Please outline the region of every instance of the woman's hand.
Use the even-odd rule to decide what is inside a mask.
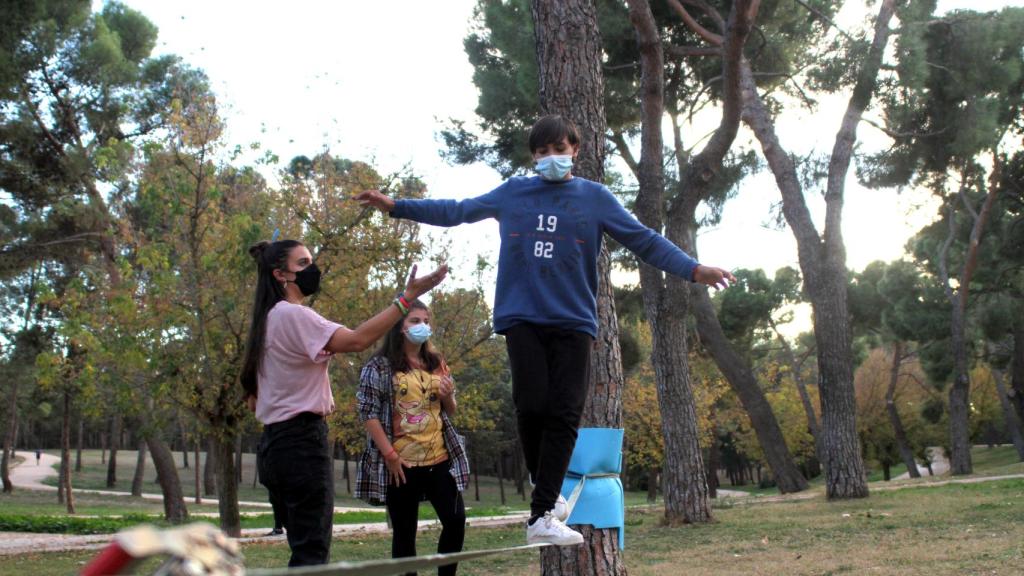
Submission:
[[[717,290],[725,288],[729,286],[729,282],[736,282],[735,276],[727,270],[715,267],[702,265],[698,265],[693,274],[693,281],[713,287]]]
[[[248,408],[251,412],[255,412],[256,408],[257,400],[256,396],[249,395],[245,397],[246,404]]]
[[[354,197],[362,206],[368,206],[379,209],[384,212],[391,212],[395,206],[395,200],[375,189],[371,189],[362,192]]]
[[[449,374],[445,374],[440,377],[438,392],[438,396],[441,401],[446,401],[453,397],[455,388],[453,380]]]
[[[397,451],[392,447],[391,451],[385,458],[385,463],[389,473],[389,482],[394,484],[396,486],[400,486],[407,481],[406,480],[403,467],[406,463],[401,458]]]
[[[449,269],[446,264],[443,264],[429,274],[420,278],[416,278],[417,266],[413,265],[404,293],[407,300],[412,301],[433,288],[442,282],[447,274]]]

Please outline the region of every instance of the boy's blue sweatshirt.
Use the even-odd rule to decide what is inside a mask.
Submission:
[[[668,240],[635,219],[603,185],[577,177],[555,182],[535,177],[512,177],[488,194],[465,200],[396,200],[391,216],[439,226],[451,226],[493,218],[498,219],[501,238],[494,309],[494,330],[502,334],[515,324],[526,322],[581,331],[597,337],[596,300],[598,285],[598,259],[603,232],[608,234],[647,263],[666,272],[691,280],[697,262]]]

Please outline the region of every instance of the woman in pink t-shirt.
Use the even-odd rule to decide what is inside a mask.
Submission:
[[[352,330],[325,319],[303,304],[303,299],[319,291],[320,272],[306,247],[294,239],[274,242],[260,242],[249,249],[257,263],[258,275],[251,325],[241,378],[247,401],[264,428],[257,450],[257,465],[260,481],[267,488],[271,501],[286,512],[283,521],[291,551],[289,567],[328,563],[333,519],[333,466],[328,446],[325,416],[335,409],[327,373],[328,361],[334,353],[363,351],[369,347],[409,312],[409,303],[441,282],[448,271],[444,265],[425,277],[416,278],[414,268],[404,292],[388,307]]]

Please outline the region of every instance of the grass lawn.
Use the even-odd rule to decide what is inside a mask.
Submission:
[[[820,495],[810,500],[759,503],[716,510],[716,522],[702,526],[663,527],[660,511],[630,510],[627,515],[625,562],[632,575],[696,574],[705,575],[745,574],[768,575],[882,574],[935,576],[958,574],[1024,574],[1024,478],[972,484],[923,485],[890,491],[878,491],[865,500],[827,503]],[[36,576],[71,573],[95,555],[94,551],[8,557],[0,564],[0,574],[32,574]],[[537,552],[524,552],[465,563],[459,570],[464,575],[537,574]],[[332,550],[333,560],[360,560],[388,557],[390,540],[385,534],[335,540]],[[472,529],[467,533],[466,550],[514,545],[523,542],[523,529],[518,528]],[[244,551],[248,568],[285,566],[288,554],[285,543],[246,545]],[[420,552],[430,551],[436,543],[437,530],[420,534]]]

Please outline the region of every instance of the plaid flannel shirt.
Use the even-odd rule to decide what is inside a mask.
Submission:
[[[362,368],[357,394],[357,410],[361,423],[374,418],[379,420],[389,440],[393,439],[392,417],[393,411],[393,372],[386,358],[375,356]],[[382,454],[373,441],[371,436],[367,433],[367,446],[360,458],[356,474],[355,497],[374,505],[385,505],[388,482],[388,471]],[[462,437],[458,435],[446,413],[441,410],[442,432],[449,457],[450,471],[460,492],[466,488],[469,480],[469,464]]]

